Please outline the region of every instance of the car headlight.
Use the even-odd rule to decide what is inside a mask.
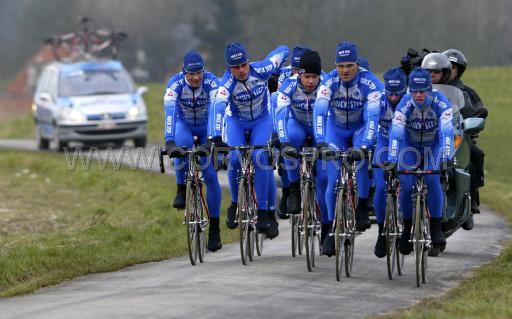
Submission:
[[[60,117],[63,121],[70,122],[85,122],[87,119],[85,115],[81,112],[78,110],[70,108],[64,108],[61,112]]]
[[[145,118],[146,116],[146,111],[144,105],[140,104],[138,104],[129,108],[128,113],[128,119],[136,119]]]

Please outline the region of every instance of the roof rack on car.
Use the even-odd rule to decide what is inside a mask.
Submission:
[[[101,28],[95,29],[90,26],[92,19],[88,17],[84,16],[79,18],[80,30],[58,35],[53,35],[42,42],[51,46],[55,59],[62,62],[74,62],[88,60],[94,60],[102,58],[116,59],[119,53],[120,45],[129,36],[125,32],[119,29],[113,30],[106,28]]]

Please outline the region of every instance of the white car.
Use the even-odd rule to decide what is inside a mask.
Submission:
[[[80,142],[86,144],[110,142],[121,144],[126,140],[132,139],[136,147],[145,147],[147,138],[147,119],[146,106],[141,96],[147,91],[146,87],[136,87],[130,75],[118,61],[92,61],[67,64],[55,62],[45,67],[39,79],[34,98],[33,106],[37,138],[40,149],[49,149],[50,141],[54,141],[58,150],[62,151],[71,142]]]

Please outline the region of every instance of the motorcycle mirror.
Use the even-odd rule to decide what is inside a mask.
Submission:
[[[479,132],[484,129],[485,124],[485,120],[481,118],[477,118],[473,117],[472,118],[468,118],[464,120],[463,121],[462,126],[464,133],[469,135],[473,134],[477,134]]]

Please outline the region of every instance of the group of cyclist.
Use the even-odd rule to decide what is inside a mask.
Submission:
[[[419,167],[435,170],[446,168],[454,153],[451,103],[443,94],[432,89],[432,84],[450,84],[460,88],[473,109],[471,116],[486,116],[487,112],[477,94],[460,80],[468,62],[461,52],[453,49],[423,55],[410,51],[402,59],[402,65],[384,72],[382,83],[371,71],[367,60],[359,55],[357,47],[353,42],[343,41],[335,49],[335,69],[327,73],[322,70],[322,62],[318,52],[303,46],[295,47],[291,53],[290,66],[283,67],[290,53],[287,46],[279,46],[262,61],[251,62],[242,43],[230,43],[225,50],[227,69],[221,79],[205,69],[202,55],[193,49],[184,56],[182,72],[170,77],[164,96],[166,151],[174,160],[178,190],[172,206],[181,210],[186,204],[185,178],[187,167],[186,159],[177,155],[181,148],[191,148],[195,143],[208,149],[236,147],[242,145],[268,145],[294,154],[307,142],[320,151],[358,149],[367,155],[374,154],[371,164],[366,157],[358,163],[356,174],[357,189],[356,230],[362,232],[371,227],[369,216],[372,199],[379,230],[374,252],[379,259],[386,255],[385,240],[382,235],[384,226],[386,177],[395,171],[391,168],[413,169]],[[271,239],[279,235],[276,209],[278,205],[281,218],[301,212],[300,174],[297,156],[282,156],[279,168],[282,190],[281,203],[276,203],[276,182],[268,148],[252,152],[255,173],[254,186],[257,208],[256,230]],[[332,231],[335,212],[336,184],[339,177],[339,160],[320,160],[316,162],[316,198],[321,214],[321,233],[322,253],[331,257],[335,252],[335,242]],[[215,167],[217,158],[212,155],[204,157],[203,175],[206,186],[210,221],[207,249],[216,252],[222,247],[219,224],[220,216],[221,190]],[[439,175],[424,176],[428,189],[427,202],[431,218],[430,223],[432,245],[437,251],[445,249],[446,239],[441,227],[443,204],[443,191]],[[399,251],[406,256],[412,251],[411,235],[412,195],[414,180],[412,175],[400,175],[400,205],[403,215],[404,228],[399,244]],[[226,220],[229,229],[239,226],[236,220],[240,161],[237,151],[230,150],[227,170],[231,199]],[[472,213],[478,213],[478,187],[483,186],[483,152],[472,143],[473,170],[471,177]],[[473,227],[472,215],[462,227],[469,230]],[[378,165],[370,179],[369,166]],[[369,196],[372,185],[376,187],[373,199]]]

